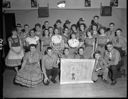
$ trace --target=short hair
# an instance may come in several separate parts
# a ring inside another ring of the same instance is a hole
[[[35,27],[39,26],[40,27],[42,26],[40,25],[42,24],[39,23],[35,24]]]
[[[99,16],[97,15],[96,14],[93,18],[97,17],[99,20]]]
[[[107,45],[112,45],[114,44],[110,41],[108,42],[107,42],[105,46],[105,50],[107,50]]]
[[[52,47],[48,46],[50,47],[47,47],[47,53],[48,51],[48,50],[52,50]]]
[[[90,32],[92,36],[94,34],[92,32],[89,28],[86,32],[86,37],[88,37],[88,32]]]
[[[63,51],[63,54],[65,50],[68,49],[69,50],[68,46],[67,48],[66,46]]]
[[[84,51],[84,47],[79,47],[78,49],[78,53],[80,49],[83,49]]]
[[[24,27],[26,26],[30,27],[29,26],[28,24],[25,24]]]
[[[124,31],[120,28],[117,28],[115,32],[115,36],[117,36],[117,31],[122,31],[120,32]]]
[[[94,59],[96,54],[102,55],[100,54],[102,53],[98,50],[96,50],[93,55],[93,57]]]
[[[73,26],[77,29],[77,25],[76,24],[72,24],[71,26],[71,30]]]
[[[116,23],[112,22],[108,24],[110,25],[109,26],[112,24],[115,26],[115,24]]]
[[[29,51],[31,47],[35,47],[36,49],[37,45],[35,44],[30,44],[29,47]]]
[[[96,27],[98,30],[98,25],[94,23],[94,24],[91,25],[91,31],[93,27],[93,26],[97,26]]]
[[[80,26],[83,25],[85,30],[86,28],[87,27],[85,23],[81,23],[80,25],[79,23],[79,28],[80,30]]]
[[[49,26],[48,29],[53,28],[51,29],[55,29],[51,26]]]
[[[44,29],[43,34],[42,35],[45,36],[45,31],[48,31],[48,33],[49,33],[49,30],[48,29]],[[49,35],[49,34],[48,34]]]
[[[35,33],[35,29],[30,29],[29,34],[30,35],[31,35],[31,31],[34,31]]]
[[[106,32],[106,28],[104,27],[100,27],[98,30],[99,35],[100,34],[100,30],[103,29],[104,31],[105,32]]]
[[[60,19],[59,19],[55,22],[58,23],[62,23]]]
[[[49,23],[48,21],[44,21],[44,24]]]

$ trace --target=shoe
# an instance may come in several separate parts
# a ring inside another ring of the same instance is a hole
[[[112,81],[111,85],[115,85],[117,82],[118,81]]]
[[[56,80],[52,80],[52,79],[50,80],[54,83],[58,83],[57,82]]]
[[[96,80],[93,80],[94,83],[96,83]]]

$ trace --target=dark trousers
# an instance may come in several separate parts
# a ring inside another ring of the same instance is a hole
[[[125,51],[121,49],[123,48],[120,47],[115,47],[115,50],[116,48],[119,52],[121,57],[124,57],[125,55]]]
[[[57,76],[59,73],[59,68],[58,68],[52,67],[54,68],[47,70],[49,69],[46,69],[46,73],[49,79],[49,76],[52,76],[51,80],[55,80]]]
[[[109,78],[113,81],[120,77],[121,77],[121,71],[120,70],[122,66],[122,61],[121,61],[116,65],[111,65],[109,68],[109,73],[108,71]]]

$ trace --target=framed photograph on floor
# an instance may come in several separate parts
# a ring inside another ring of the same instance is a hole
[[[31,8],[37,8],[38,5],[37,0],[31,0]]]
[[[110,0],[110,6],[113,7],[118,7],[118,0]]]
[[[60,80],[60,84],[68,84],[83,83],[93,83],[92,78],[92,74],[94,66],[95,60],[93,59],[61,59],[61,73]]]
[[[85,0],[85,7],[91,7],[91,0]]]

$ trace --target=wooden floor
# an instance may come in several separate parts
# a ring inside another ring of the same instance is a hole
[[[56,84],[50,83],[50,85],[48,86],[43,85],[43,83],[40,83],[37,87],[33,88],[29,88],[23,87],[16,85],[13,84],[13,80],[16,74],[14,70],[10,69],[5,69],[3,76],[3,96],[6,98],[21,98],[19,97],[25,98],[23,97],[29,98],[27,97],[31,98],[35,97],[39,98],[48,97],[126,97],[127,95],[127,77],[124,77],[117,79],[117,84],[113,86],[106,84],[100,79],[95,83],[73,84],[60,85],[59,82]]]

